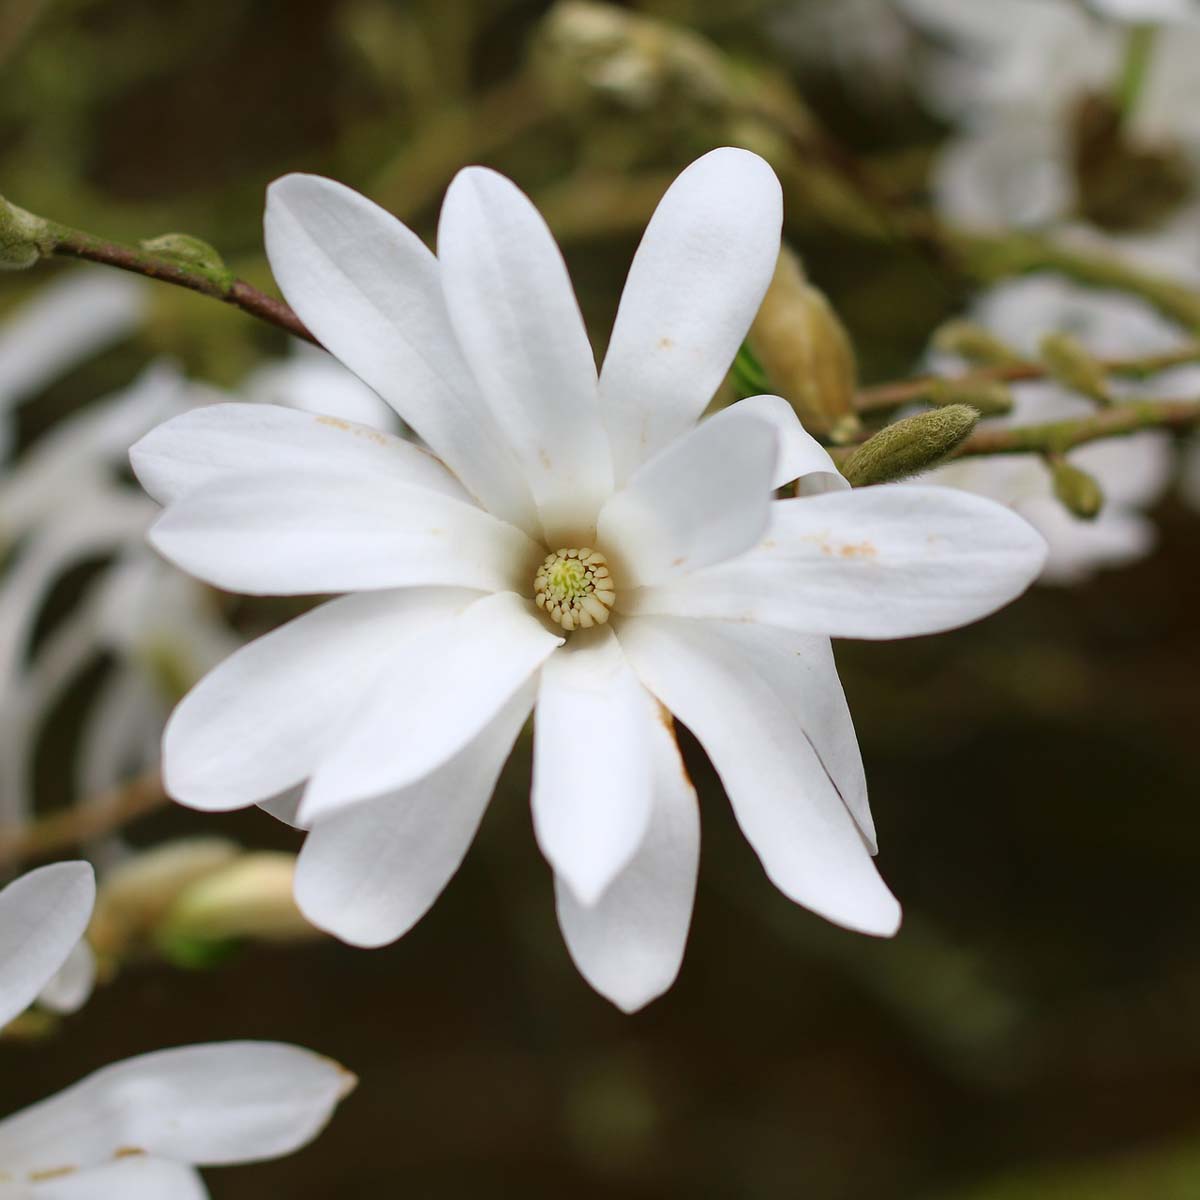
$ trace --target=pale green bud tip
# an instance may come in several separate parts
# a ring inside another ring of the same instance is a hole
[[[1066,387],[1099,401],[1107,401],[1109,394],[1104,368],[1074,336],[1063,333],[1049,333],[1042,339],[1039,347],[1042,359],[1052,376]]]
[[[906,418],[884,428],[853,452],[841,466],[842,473],[855,487],[894,481],[931,469],[952,454],[971,432],[979,418],[979,412],[965,405],[952,405]]]
[[[1063,460],[1052,463],[1052,473],[1055,495],[1068,511],[1078,517],[1089,520],[1094,519],[1103,508],[1104,498],[1102,488],[1093,476]]]
[[[196,268],[203,272],[216,282],[228,285],[234,278],[220,254],[213,246],[199,238],[183,233],[170,233],[141,241],[140,246],[145,251],[174,261],[182,266]]]
[[[955,320],[942,325],[933,335],[933,344],[936,349],[983,365],[1004,366],[1021,362],[1020,356],[1013,348],[981,326],[965,320]]]
[[[53,237],[50,223],[25,211],[0,197],[0,269],[19,270],[32,266],[41,258],[53,251]]]

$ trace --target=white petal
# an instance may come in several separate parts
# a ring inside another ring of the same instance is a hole
[[[0,892],[0,1026],[5,1025],[31,1004],[80,940],[89,921],[95,897],[95,883],[91,866],[83,862],[60,862],[34,870],[13,881]]]
[[[463,501],[470,498],[451,474],[430,453],[399,437],[335,416],[319,415],[267,404],[216,404],[196,408],[159,426],[131,447],[130,456],[134,471],[145,490],[162,504],[168,504],[216,480],[282,469],[300,474],[342,470],[430,489]]]
[[[150,542],[172,563],[219,588],[251,594],[310,594],[425,585],[459,586],[490,590],[528,586],[543,551],[520,530],[467,503],[397,480],[333,470],[322,472],[281,471],[214,480],[168,507],[150,531]]]
[[[535,716],[532,804],[534,827],[539,846],[559,878],[564,879],[583,904],[593,904],[633,856],[646,833],[652,804],[653,772],[650,737],[658,717],[656,707],[631,670],[612,631],[606,626],[575,634],[569,644],[543,666]]]
[[[1046,555],[1045,541],[1025,520],[995,502],[956,489],[887,485],[774,502],[765,540],[743,557],[696,573],[680,582],[618,594],[618,607],[628,613],[660,613],[754,621],[827,636],[879,639],[913,636],[952,629],[989,614],[1018,596],[1039,573]]]
[[[60,1015],[69,1015],[81,1009],[90,996],[95,982],[96,970],[95,957],[87,941],[82,939],[74,946],[63,964],[38,995],[37,1002],[43,1008]]]
[[[777,488],[796,480],[800,482],[799,494],[810,495],[830,491],[848,490],[851,484],[840,473],[826,449],[805,431],[794,409],[781,396],[759,395],[742,399],[705,419],[704,424],[716,423],[722,427],[729,422],[749,416],[768,423],[775,429],[778,438],[779,456],[771,487]]]
[[[550,633],[530,602],[512,593],[498,593],[475,601],[452,618],[394,646],[385,657],[378,682],[349,714],[336,744],[322,758],[312,776],[300,810],[301,821],[312,823],[343,805],[381,795],[415,783],[454,757],[493,719],[563,639]]]
[[[773,275],[779,253],[782,216],[782,189],[767,162],[744,150],[725,148],[712,151],[688,167],[667,190],[648,226],[627,278],[600,380],[601,409],[611,438],[617,485],[629,477],[637,465],[686,430],[701,415],[729,367],[750,326]]]
[[[890,937],[899,925],[900,908],[878,874],[861,833],[785,695],[777,690],[774,674],[764,676],[737,641],[713,636],[710,622],[661,618],[622,620],[619,635],[630,661],[648,687],[697,736],[722,780],[739,823],[773,882],[790,898],[838,924],[865,933]]]
[[[209,1200],[209,1193],[197,1171],[189,1166],[139,1155],[128,1155],[103,1165],[40,1181],[29,1191],[30,1200]]]
[[[538,528],[532,502],[509,446],[463,360],[446,312],[438,263],[419,238],[383,209],[339,183],[311,175],[289,175],[270,185],[265,221],[266,249],[277,281],[288,301],[324,345],[390,403],[489,511],[530,531]]]
[[[675,980],[681,964],[690,923],[698,868],[700,831],[696,795],[685,771],[672,730],[657,721],[651,736],[654,773],[654,799],[648,830],[633,858],[592,907],[582,906],[562,879],[555,877],[557,917],[573,961],[590,984],[625,1012],[633,1012],[665,992]]]
[[[439,225],[438,250],[446,301],[458,340],[487,399],[514,448],[538,508],[548,541],[585,537],[612,482],[610,454],[599,411],[595,362],[564,262],[548,228],[527,197],[508,180],[489,169],[474,167],[459,172],[446,194]]]
[[[766,529],[779,443],[773,426],[746,412],[730,411],[724,418],[706,421],[684,434],[636,470],[625,488],[610,499],[600,514],[598,540],[612,556],[619,596],[623,587],[660,583],[741,554],[755,545]]]
[[[35,292],[32,298],[14,312],[7,313],[0,331],[0,409],[6,409],[30,396],[78,364],[134,331],[147,313],[150,290],[143,280],[102,268],[76,267]]]
[[[315,925],[355,946],[374,947],[392,942],[408,931],[430,908],[461,863],[474,836],[512,746],[533,705],[534,687],[528,683],[458,755],[413,785],[331,814],[316,824],[305,841],[296,869],[296,900],[304,915]]]
[[[389,652],[399,639],[420,634],[477,598],[475,593],[446,589],[413,589],[400,592],[352,595],[329,602],[245,646],[207,675],[179,704],[166,727],[163,750],[165,787],[174,798],[190,807],[223,811],[267,800],[304,780],[335,745],[347,712],[359,703],[383,671]]]
[[[191,1165],[213,1165],[260,1161],[288,1154],[311,1141],[328,1121],[337,1102],[354,1086],[354,1078],[335,1062],[295,1046],[249,1041],[210,1044],[158,1051],[105,1067],[60,1093],[0,1122],[0,1158],[7,1172],[45,1172],[71,1168],[79,1170],[104,1164],[121,1152],[137,1151]]]

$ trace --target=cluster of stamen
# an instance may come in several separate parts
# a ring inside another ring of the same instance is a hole
[[[606,623],[615,600],[615,590],[606,560],[601,554],[590,548],[562,548],[546,557],[535,575],[534,592],[535,601],[554,621],[568,631]]]

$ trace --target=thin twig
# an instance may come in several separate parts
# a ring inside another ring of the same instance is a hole
[[[287,304],[258,290],[223,267],[190,262],[177,257],[102,239],[81,231],[59,226],[51,226],[51,253],[92,261],[186,288],[230,304],[297,337],[319,345],[316,338]]]
[[[1113,405],[1091,416],[1027,426],[978,429],[967,438],[954,454],[954,458],[1007,454],[1032,453],[1060,455],[1083,444],[1151,429],[1184,430],[1200,424],[1200,400],[1188,401],[1142,400]],[[831,456],[839,463],[856,450],[855,446],[829,448]]]
[[[159,770],[150,770],[87,802],[13,830],[0,831],[0,872],[29,860],[50,857],[95,838],[105,835],[165,805],[167,800]]]
[[[974,383],[1001,382],[1023,382],[1047,378],[1050,370],[1043,364],[1035,362],[1020,362],[975,370],[961,376],[949,377],[929,375],[903,381],[885,383],[860,389],[855,397],[855,410],[861,413],[885,411],[927,399],[934,390],[948,381],[966,387]],[[1102,360],[1100,365],[1107,374],[1129,378],[1142,379],[1174,367],[1200,361],[1200,342],[1156,355],[1122,359]]]

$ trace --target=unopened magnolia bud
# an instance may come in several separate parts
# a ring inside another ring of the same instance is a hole
[[[1048,334],[1041,340],[1039,348],[1042,359],[1052,376],[1063,385],[1101,403],[1106,403],[1111,399],[1104,369],[1092,354],[1076,338],[1069,334],[1056,332]]]
[[[180,233],[172,233],[139,242],[142,249],[159,256],[174,260],[182,265],[197,267],[217,280],[226,279],[232,283],[233,276],[218,251],[208,243],[191,235]]]
[[[1089,520],[1096,518],[1103,507],[1104,497],[1101,487],[1093,476],[1062,459],[1057,459],[1051,463],[1052,476],[1055,495],[1068,511],[1078,517]]]
[[[168,842],[140,853],[102,875],[89,936],[98,954],[118,957],[128,946],[146,941],[179,894],[189,886],[234,862],[242,852],[239,844],[223,838],[201,837]]]
[[[531,65],[535,78],[557,107],[582,113],[597,107],[658,114],[673,108],[721,109],[729,102],[730,85],[722,57],[715,47],[690,30],[596,0],[560,0],[545,17],[534,39]]]
[[[964,405],[953,405],[908,417],[884,428],[855,450],[841,465],[842,474],[856,487],[895,481],[931,469],[953,453],[971,432],[979,418],[978,411]]]
[[[926,397],[930,403],[939,406],[965,404],[977,410],[982,417],[1006,415],[1012,411],[1014,404],[1011,388],[1001,381],[972,379],[968,377],[960,379],[943,378],[932,381]]]
[[[48,222],[31,214],[0,197],[0,269],[19,270],[32,266],[42,257],[52,252],[53,240],[51,228]]]
[[[932,340],[933,348],[948,354],[952,354],[976,364],[994,366],[1008,366],[1022,361],[1020,355],[1005,342],[981,326],[965,320],[954,320],[944,324],[935,331]]]
[[[258,852],[242,855],[237,861],[193,884],[176,898],[156,932],[156,942],[171,957],[177,957],[175,951],[185,947],[188,958],[196,943],[222,943],[249,938],[273,942],[304,940],[319,936],[318,931],[300,914],[293,897],[296,856],[283,852]]]
[[[850,440],[861,426],[853,407],[857,373],[853,350],[847,333],[823,294],[808,282],[799,258],[785,246],[781,250],[773,279],[749,333],[749,342],[772,388],[791,404],[807,431],[839,443]]]

